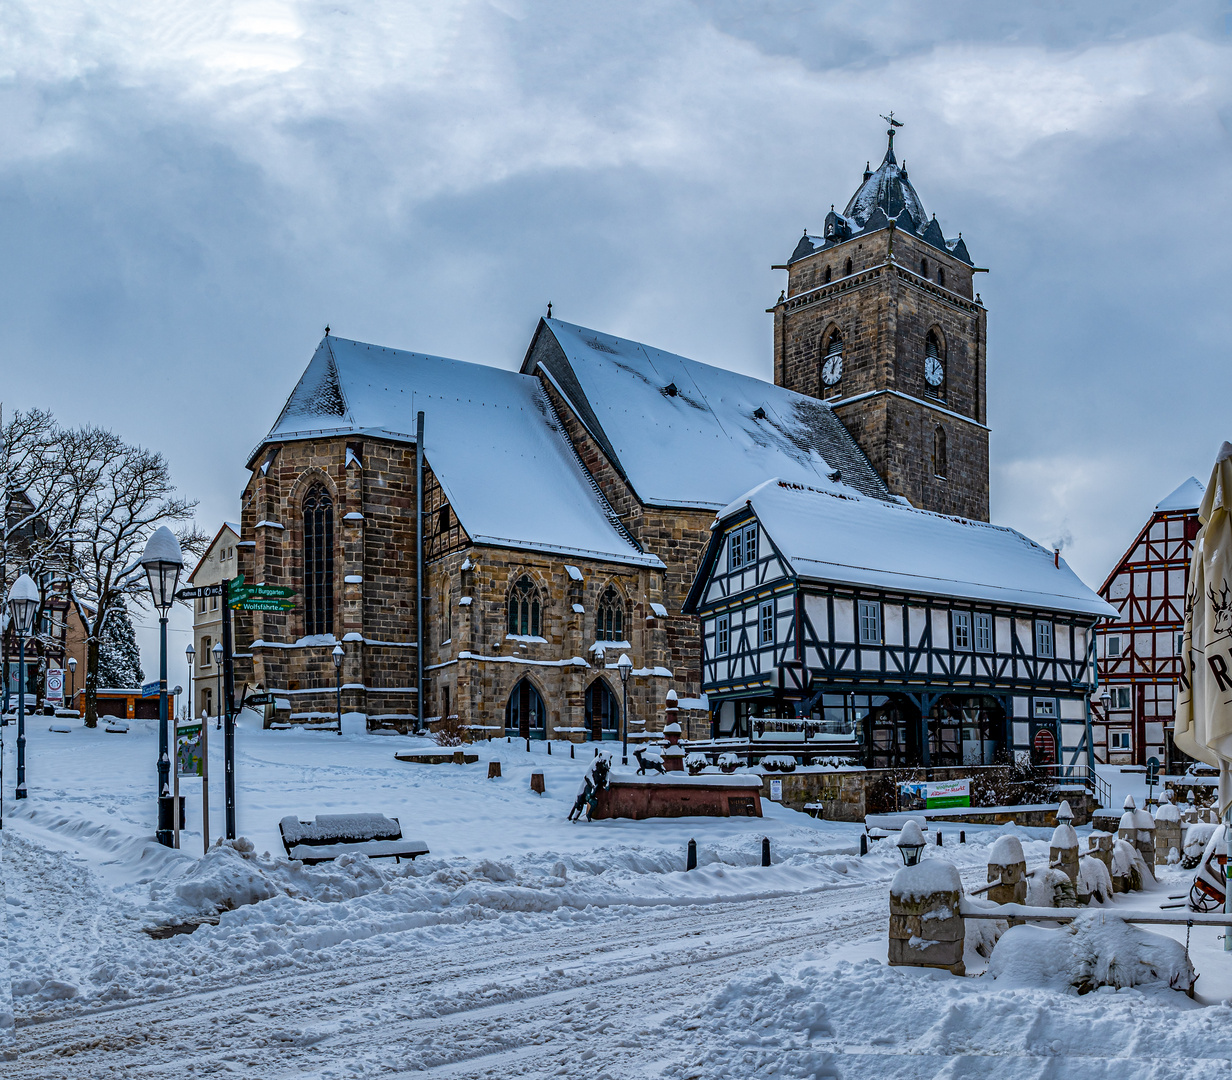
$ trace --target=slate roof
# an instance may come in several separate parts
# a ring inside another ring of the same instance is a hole
[[[521,370],[543,370],[644,505],[717,509],[769,475],[829,490],[854,492],[885,501],[893,498],[859,446],[825,403],[755,378],[556,319],[542,319]]]
[[[580,463],[538,379],[517,372],[328,336],[324,337],[261,447],[271,443],[347,435],[369,436],[414,443],[417,411],[425,412],[424,455],[465,531],[476,543],[584,556],[629,564],[662,567],[659,557],[642,552],[627,536]]]
[[[683,610],[696,610],[710,566],[723,546],[718,542],[718,524],[752,508],[766,533],[797,578],[808,581],[861,585],[902,594],[922,594],[1100,617],[1116,614],[1115,610],[1079,579],[1063,559],[1055,566],[1054,553],[1011,528],[919,510],[900,504],[791,484],[776,478],[762,483],[729,504],[716,516],[716,533]]]
[[[866,169],[861,183],[840,215],[832,208],[826,219],[823,236],[804,234],[788,262],[793,263],[818,251],[860,236],[887,228],[890,223],[970,265],[972,261],[962,237],[946,240],[935,217],[929,218],[918,195],[908,177],[906,167],[898,165],[893,148],[893,133],[891,129],[886,154],[877,171]]]

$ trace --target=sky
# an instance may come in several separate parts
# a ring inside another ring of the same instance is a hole
[[[895,142],[927,211],[969,245],[987,312],[992,519],[1062,549],[1077,572],[1097,588],[1157,502],[1192,474],[1204,480],[1232,422],[1227,419],[1232,155],[1232,1],[986,4],[972,0],[886,0],[881,4],[714,0],[605,3],[516,0],[368,0],[364,3],[200,0],[5,0],[0,9],[0,296],[5,316],[1,395],[8,407],[48,406],[66,423],[98,422],[167,455],[181,493],[198,500],[202,529],[236,516],[248,455],[273,422],[328,323],[339,336],[515,368],[549,300],[557,317],[771,379],[771,306],[786,280],[779,270],[804,228],[819,231],[831,204],[843,205],[884,150],[885,111],[906,122]]]

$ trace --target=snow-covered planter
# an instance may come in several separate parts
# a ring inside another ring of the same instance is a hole
[[[722,772],[728,774],[733,773],[742,766],[742,760],[737,754],[726,752],[718,756],[717,763]]]
[[[1063,990],[1074,988],[1082,995],[1103,986],[1118,988],[1155,984],[1192,994],[1196,974],[1184,946],[1173,939],[1140,929],[1105,911],[1086,912],[1061,930],[1028,925],[1012,927],[999,939],[989,963],[987,974],[1006,985]]]
[[[710,764],[706,755],[698,752],[687,754],[684,763],[689,775],[698,775],[704,771]]]
[[[765,771],[774,772],[793,772],[796,768],[796,761],[794,757],[786,755],[771,755],[760,759],[760,765]]]

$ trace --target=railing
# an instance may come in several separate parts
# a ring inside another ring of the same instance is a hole
[[[1110,785],[1090,766],[1077,764],[1072,765],[1036,766],[1039,771],[1050,774],[1057,784],[1071,783],[1080,784],[1087,788],[1101,807],[1110,807],[1112,798]]]

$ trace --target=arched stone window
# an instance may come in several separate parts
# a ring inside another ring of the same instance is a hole
[[[609,585],[602,595],[597,608],[596,625],[596,641],[624,641],[625,625],[625,602],[623,597],[614,586]]]
[[[507,702],[505,714],[505,726],[507,734],[523,738],[537,737],[542,739],[546,732],[546,711],[541,693],[528,678],[523,678],[515,686]]]
[[[452,640],[453,630],[454,609],[451,584],[447,577],[442,580],[440,591],[441,617],[440,639],[442,643]]]
[[[844,365],[843,350],[843,338],[837,327],[832,327],[822,340],[821,353],[819,360],[819,396],[823,398],[834,397],[840,395]]]
[[[585,699],[585,713],[586,727],[593,741],[619,738],[620,708],[617,697],[604,679],[600,677],[595,679],[586,690]]]
[[[943,427],[939,426],[935,427],[934,436],[932,462],[934,475],[943,478],[947,476],[947,458],[946,435]]]
[[[825,269],[824,276],[824,282],[827,283],[831,282],[832,278],[832,269],[828,264]]]
[[[945,272],[943,267],[938,267],[938,284],[943,287],[945,287]]]
[[[851,258],[847,258],[845,265],[845,270],[844,272],[846,276],[850,276],[853,271],[853,263]]]
[[[925,374],[925,396],[941,400],[946,397],[946,362],[944,341],[937,327],[929,330],[926,339],[924,376]]]
[[[542,636],[541,615],[541,603],[539,591],[528,576],[523,575],[515,584],[509,595],[508,608],[508,634],[518,636]]]
[[[309,491],[302,504],[303,533],[303,606],[306,634],[311,635],[333,633],[334,583],[334,508],[331,494],[322,484],[316,484]]]
[[[927,279],[928,275],[928,263],[926,258],[921,258],[920,269],[921,276]]]

